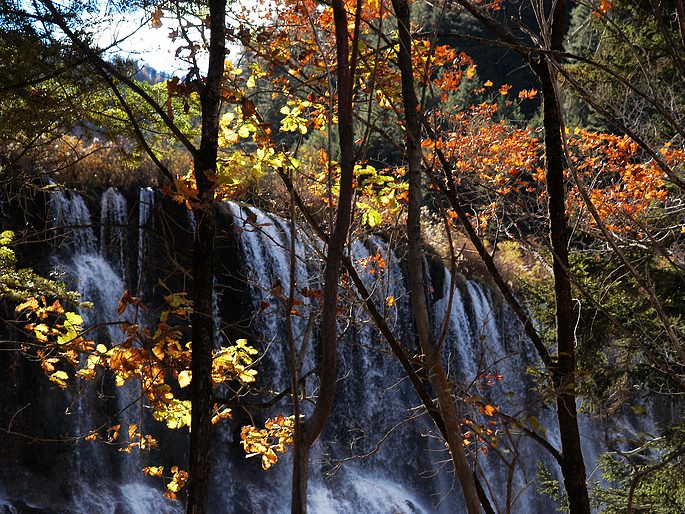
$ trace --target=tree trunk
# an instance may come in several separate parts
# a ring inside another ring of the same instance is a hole
[[[352,85],[352,76],[354,72],[350,64],[349,40],[346,9],[342,0],[332,0],[334,16],[337,57],[338,117],[338,127],[340,143],[340,166],[341,170],[340,187],[335,223],[328,243],[325,262],[321,330],[321,361],[319,367],[320,387],[315,409],[310,418],[303,423],[295,438],[296,445],[293,478],[291,512],[298,514],[305,514],[307,509],[308,458],[311,448],[319,437],[325,426],[333,405],[335,387],[337,380],[337,315],[339,274],[346,240],[350,224],[353,193],[354,147],[354,137],[352,103],[353,94]]]
[[[202,133],[199,151],[194,155],[194,173],[199,195],[199,205],[195,210],[196,229],[193,242],[193,288],[194,310],[192,318],[192,372],[191,395],[192,404],[188,493],[186,512],[190,514],[203,514],[207,513],[208,489],[211,467],[211,436],[212,388],[211,373],[214,344],[214,324],[212,316],[212,303],[215,261],[214,256],[215,220],[213,208],[215,183],[214,178],[217,168],[219,118],[221,103],[221,86],[224,69],[225,47],[225,16],[226,0],[210,0],[210,40],[208,73],[200,94],[202,114]]]
[[[444,423],[455,474],[459,480],[468,512],[474,514],[481,512],[480,502],[472,473],[464,451],[460,417],[451,394],[451,390],[441,360],[440,351],[431,336],[431,330],[423,278],[423,260],[420,213],[422,199],[421,180],[421,167],[422,161],[419,107],[414,86],[413,69],[411,57],[410,9],[407,0],[393,0],[392,4],[398,21],[399,40],[400,44],[398,56],[401,76],[406,135],[407,175],[409,186],[409,201],[407,227],[408,249],[408,269],[411,293],[411,301],[417,333],[424,356],[430,382],[436,394]]]
[[[570,278],[568,274],[569,263],[568,254],[568,229],[565,208],[564,165],[563,143],[561,137],[562,124],[552,75],[548,65],[544,63],[537,68],[542,88],[545,137],[545,166],[548,201],[550,241],[553,253],[553,267],[556,315],[557,359],[551,370],[552,381],[557,397],[557,411],[563,460],[561,466],[571,514],[590,514],[590,508],[584,461],[581,448],[576,405],[575,378],[576,365],[574,329],[575,321]]]
[[[565,206],[566,198],[564,180],[564,151],[561,131],[563,127],[552,65],[544,60],[533,68],[540,79],[543,103],[543,122],[545,137],[545,171],[548,205],[550,244],[552,248],[556,317],[557,358],[550,371],[556,395],[557,415],[560,433],[562,457],[561,469],[571,514],[590,514],[590,507],[584,460],[581,447],[576,404],[576,363],[574,330],[575,322],[569,267],[568,249],[569,235]],[[565,0],[558,0],[553,6],[551,22],[542,26],[546,44],[553,50],[562,52],[565,23]]]

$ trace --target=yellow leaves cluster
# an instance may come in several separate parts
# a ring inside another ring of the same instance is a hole
[[[172,500],[176,500],[179,492],[186,486],[189,476],[187,472],[178,468],[178,466],[174,466],[170,468],[171,476],[165,476],[164,473],[165,469],[164,466],[151,466],[143,468],[142,472],[148,476],[169,479],[164,496],[165,497]]]
[[[167,490],[164,494],[165,497],[175,501],[179,492],[186,486],[188,479],[188,472],[180,469],[176,466],[172,466],[171,471],[172,475],[171,480],[167,485]]]
[[[110,348],[81,337],[83,320],[80,315],[65,310],[58,301],[50,303],[44,298],[29,298],[15,308],[33,321],[25,326],[42,346],[37,352],[43,370],[51,381],[65,389],[71,376],[67,369],[76,368],[73,377],[88,380],[95,378],[98,369],[107,369],[114,375],[116,386],[122,386],[132,379],[138,379],[144,392],[142,400],[152,409],[154,419],[164,423],[171,429],[189,428],[191,420],[191,401],[177,398],[171,386],[178,384],[179,390],[187,387],[192,381],[190,367],[192,347],[190,341],[184,341],[182,327],[193,311],[192,301],[182,292],[165,296],[167,308],[161,312],[159,321],[153,335],[137,326],[126,322],[121,323],[123,340]],[[213,353],[212,378],[216,384],[234,380],[247,384],[255,381],[257,371],[251,368],[256,350],[247,344],[247,340],[241,338],[232,346],[219,349]],[[142,434],[136,425],[129,425],[129,441],[121,450],[129,453],[134,447],[141,450],[153,447],[157,443],[151,436]],[[125,291],[116,310],[121,314],[131,305],[142,309],[140,299]],[[213,423],[230,418],[230,410],[216,407]],[[108,430],[108,440],[115,441],[119,436],[119,426]],[[85,436],[90,441],[100,437],[96,431]]]
[[[244,450],[247,454],[247,457],[261,455],[262,468],[267,471],[272,465],[278,462],[278,457],[277,453],[285,453],[287,450],[287,445],[292,445],[295,425],[293,416],[288,417],[278,416],[274,418],[266,421],[264,429],[259,429],[254,426],[244,426],[241,431],[241,437]]]
[[[188,171],[186,175],[174,181],[174,189],[167,181],[162,188],[162,194],[169,197],[173,200],[181,205],[185,205],[187,209],[191,209],[199,204],[198,193],[194,178],[192,171]]]
[[[227,408],[220,409],[216,403],[214,406],[213,413],[211,420],[211,424],[216,424],[223,420],[232,419],[232,413],[231,409]]]
[[[307,120],[302,116],[304,107],[307,107],[309,102],[302,102],[301,105],[294,105],[292,108],[286,105],[280,109],[280,113],[284,115],[284,117],[281,121],[280,130],[283,132],[299,132],[302,136],[308,132],[307,124]]]
[[[139,430],[139,426],[136,424],[130,424],[127,431],[129,442],[125,445],[118,449],[120,452],[131,453],[134,448],[137,448],[142,451],[157,448],[158,444],[156,440],[150,434],[144,434]]]
[[[192,403],[188,400],[181,400],[173,398],[168,401],[156,403],[153,413],[153,418],[158,421],[166,423],[167,427],[171,429],[180,429],[186,427],[190,429],[191,421]]]
[[[244,383],[249,383],[254,382],[257,374],[256,370],[249,368],[253,363],[252,356],[258,354],[257,350],[247,344],[247,339],[238,339],[234,346],[222,348],[214,353],[212,368],[212,380],[218,384],[230,380],[237,379]]]
[[[379,170],[368,164],[356,164],[354,169],[356,197],[355,207],[362,215],[361,222],[371,228],[378,227],[386,218],[394,219],[406,198],[408,187],[406,182],[400,180],[403,173],[394,168]]]
[[[65,310],[58,299],[51,303],[42,295],[40,298],[30,297],[16,307],[15,311],[21,313],[30,321],[23,326],[41,345],[35,355],[40,359],[41,367],[51,381],[61,388],[66,388],[70,375],[63,369],[56,369],[57,365],[62,362],[66,365],[73,366],[77,364],[80,353],[92,351],[93,342],[81,337],[83,318],[77,313]],[[94,367],[92,359],[87,365]],[[84,372],[87,378],[88,374]]]
[[[146,467],[142,470],[144,474],[149,476],[156,477],[162,477],[163,475],[164,470],[164,466],[154,466],[150,467]]]

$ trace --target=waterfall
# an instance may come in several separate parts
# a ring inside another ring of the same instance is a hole
[[[50,193],[49,210],[49,224],[61,236],[54,253],[59,256],[56,263],[63,271],[70,286],[81,293],[82,299],[93,303],[94,308],[80,310],[87,327],[98,327],[88,336],[111,347],[124,339],[119,323],[132,313],[117,314],[118,301],[126,287],[126,271],[129,250],[127,201],[121,193],[109,188],[102,195],[100,205],[100,223],[94,228],[90,212],[83,197],[77,193],[55,190]],[[162,498],[158,489],[146,482],[141,472],[143,465],[139,456],[133,454],[120,459],[114,465],[112,455],[102,444],[81,442],[74,447],[72,477],[69,481],[72,497],[65,506],[65,512],[84,513],[120,513],[143,514],[179,512],[179,507]],[[139,413],[133,408],[141,394],[139,384],[129,383],[114,390],[114,413],[103,415],[102,397],[104,384],[97,382],[82,384],[72,401],[73,434],[82,436],[106,422],[110,425],[120,424],[124,433],[129,424],[138,423]],[[30,495],[24,500],[27,505],[42,508]],[[149,205],[152,195],[146,191],[140,193]],[[139,256],[142,251],[142,233],[139,239]]]
[[[127,236],[127,219],[128,215],[126,201],[123,195],[113,188],[109,188],[103,194],[101,198],[100,233],[100,254],[108,261],[119,276],[123,277],[125,273],[126,262],[125,257],[125,253],[128,249],[126,244]]]
[[[91,219],[90,213],[83,198],[76,193],[58,190],[52,192],[49,197],[48,206],[49,226],[54,230],[58,243],[57,252],[63,256],[73,255],[75,252],[93,254],[97,253],[97,242]]]
[[[340,288],[339,378],[331,421],[313,450],[309,501],[311,513],[410,514],[457,513],[461,498],[447,462],[449,456],[404,373],[366,313],[362,300],[350,288]],[[534,380],[524,371],[538,363],[515,317],[486,285],[451,273],[442,264],[426,261],[426,283],[432,297],[433,337],[441,343],[455,394],[469,400],[464,413],[485,428],[492,426],[501,442],[496,450],[476,442],[467,446],[493,504],[501,508],[509,479],[507,461],[519,456],[511,482],[516,499],[513,512],[550,512],[550,501],[537,493],[535,483],[536,464],[540,459],[558,476],[555,465],[534,442],[495,423],[479,410],[477,401],[495,404],[504,412],[519,417],[535,416],[553,444],[559,445],[554,410],[544,406],[534,391]],[[221,207],[232,219],[230,227],[217,227],[235,242],[218,251],[217,262],[224,266],[215,279],[213,310],[219,344],[230,344],[236,325],[260,351],[257,385],[268,397],[290,387],[289,346],[284,320],[291,279],[295,284],[296,314],[292,316],[294,343],[300,355],[300,375],[316,368],[320,282],[323,244],[296,226],[295,277],[291,277],[291,222],[254,208],[227,201]],[[99,222],[94,226],[86,200],[75,192],[56,190],[50,193],[48,225],[56,236],[50,260],[95,308],[82,313],[88,326],[102,325],[94,337],[110,346],[123,339],[118,323],[135,315],[131,308],[118,316],[118,300],[127,288],[154,302],[153,287],[170,273],[156,252],[168,224],[163,222],[158,211],[170,208],[148,188],[130,195],[108,188],[99,199]],[[54,460],[53,467],[38,473],[26,464],[18,481],[0,474],[0,513],[37,512],[131,514],[181,513],[182,505],[162,498],[161,484],[141,475],[141,468],[164,459],[180,464],[185,460],[183,435],[157,430],[164,451],[152,456],[121,455],[97,443],[80,443]],[[239,444],[239,419],[224,424],[215,434],[210,512],[220,513],[284,514],[289,511],[291,454],[286,453],[272,470],[262,472],[258,458],[246,458]],[[407,282],[400,259],[380,236],[352,240],[348,255],[395,336],[412,352],[419,352],[413,335]],[[142,419],[139,409],[125,409],[140,396],[138,383],[116,388],[102,380],[82,387],[80,393],[66,399],[72,414],[56,421],[62,434],[84,434],[105,421],[125,427]],[[583,419],[584,448],[592,463],[603,448],[602,427]],[[176,210],[173,219],[184,235],[173,240],[179,248],[195,228],[192,212]],[[255,415],[256,423],[276,414],[292,414],[288,399]],[[54,477],[55,484],[39,494],[35,492],[44,476]],[[306,394],[315,394],[318,384],[312,376],[306,382]],[[311,413],[311,404],[303,402],[304,414]]]

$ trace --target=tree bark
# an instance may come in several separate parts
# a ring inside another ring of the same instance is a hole
[[[421,141],[421,129],[418,100],[415,92],[411,54],[410,9],[407,0],[392,0],[393,10],[398,21],[399,45],[398,59],[400,68],[406,136],[407,175],[409,186],[409,201],[407,225],[408,251],[408,269],[411,293],[411,301],[418,338],[423,352],[430,382],[436,394],[445,427],[449,449],[454,467],[454,471],[460,483],[468,513],[473,514],[481,512],[481,506],[472,471],[469,466],[464,450],[460,418],[451,394],[451,390],[441,359],[439,347],[433,342],[423,279],[423,259],[420,214],[422,200],[421,177],[422,154],[420,145]]]
[[[569,267],[568,250],[569,237],[565,207],[564,164],[564,154],[561,136],[562,124],[552,74],[546,62],[535,68],[541,81],[545,137],[545,167],[548,204],[550,241],[553,253],[553,265],[556,317],[557,358],[550,370],[553,385],[556,393],[557,413],[563,458],[561,466],[571,514],[590,514],[590,508],[585,467],[580,440],[576,403],[575,380],[576,363],[574,330],[575,322],[570,278],[568,272]]]
[[[55,22],[85,55],[116,93],[110,74],[114,74],[143,98],[158,114],[162,120],[193,156],[195,178],[199,195],[199,204],[194,209],[196,228],[193,241],[193,292],[194,310],[192,318],[192,373],[191,394],[192,408],[186,512],[190,514],[203,514],[207,513],[208,486],[210,479],[210,471],[212,391],[211,370],[214,345],[214,324],[212,316],[215,222],[213,208],[218,149],[219,118],[221,105],[221,89],[224,70],[225,46],[225,22],[226,0],[209,0],[210,26],[209,64],[206,79],[200,93],[202,124],[200,147],[196,149],[156,102],[131,80],[117,73],[115,69],[84,43],[70,28],[51,0],[43,0],[43,4],[54,18]]]
[[[293,476],[291,512],[299,514],[305,514],[307,510],[308,461],[311,448],[319,437],[325,426],[333,406],[335,387],[337,380],[337,314],[339,274],[346,240],[350,224],[353,193],[353,174],[355,158],[352,104],[353,94],[352,84],[353,68],[350,64],[350,49],[346,8],[342,0],[333,0],[331,4],[333,9],[335,29],[337,61],[338,113],[338,128],[340,144],[340,166],[341,172],[338,202],[335,222],[327,247],[324,272],[323,299],[321,329],[321,359],[319,367],[320,386],[316,406],[310,418],[301,424],[301,429],[295,435],[295,454]]]
[[[221,103],[221,87],[224,69],[225,47],[225,16],[226,0],[210,0],[210,34],[209,65],[205,83],[200,92],[202,116],[202,129],[200,147],[194,158],[194,173],[199,195],[199,205],[194,211],[196,226],[193,243],[193,288],[194,310],[192,317],[192,372],[191,395],[192,405],[189,459],[189,475],[186,510],[187,514],[203,514],[207,513],[208,491],[211,470],[212,354],[214,347],[214,324],[212,316],[212,303],[215,261],[214,256],[215,220],[213,211],[215,183],[214,176],[217,170],[219,119]]]
[[[561,131],[563,127],[552,64],[544,59],[532,69],[539,76],[542,92],[545,159],[545,176],[548,201],[549,230],[550,242],[553,254],[553,273],[554,277],[557,359],[549,371],[556,394],[557,414],[560,433],[562,457],[561,469],[571,514],[590,514],[590,506],[586,478],[586,472],[580,439],[576,401],[576,363],[574,330],[575,320],[569,271],[569,233],[565,205],[564,151]],[[565,23],[565,0],[558,0],[553,6],[550,23],[542,24],[545,43],[553,51],[563,52],[563,42]]]

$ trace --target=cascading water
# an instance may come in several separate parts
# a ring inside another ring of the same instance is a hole
[[[51,193],[49,215],[50,223],[70,241],[61,251],[58,264],[66,274],[67,282],[81,293],[83,299],[92,302],[94,307],[80,311],[87,327],[97,327],[90,337],[111,347],[123,339],[120,323],[129,313],[117,314],[119,299],[126,288],[127,255],[130,250],[128,242],[128,219],[127,202],[123,195],[114,189],[108,189],[102,195],[100,204],[99,245],[90,214],[83,198],[75,192],[55,191]],[[141,470],[144,466],[136,454],[126,456],[114,465],[111,454],[98,444],[80,444],[75,446],[74,459],[73,505],[68,506],[76,512],[130,513],[175,512],[177,508],[160,498],[158,490],[142,482]],[[139,415],[135,408],[141,392],[138,384],[130,383],[114,389],[114,413],[109,414],[109,419],[92,414],[102,410],[98,397],[106,394],[102,388],[105,384],[84,384],[75,400],[74,435],[83,436],[106,421],[126,427],[138,421]]]
[[[143,272],[149,259],[151,259],[151,247],[152,233],[154,229],[154,216],[152,216],[152,212],[154,205],[154,191],[150,188],[144,188],[139,190],[138,195],[138,218],[137,231],[138,235],[137,248],[137,256],[135,269],[136,285],[135,290],[138,295],[145,296],[145,293],[151,288],[146,278],[148,274]]]
[[[105,191],[101,197],[100,216],[100,253],[110,264],[119,277],[125,277],[126,268],[126,259],[125,252],[127,251],[126,244],[127,236],[128,216],[126,200],[123,195],[111,187]]]
[[[448,456],[427,416],[421,414],[420,403],[402,371],[366,315],[361,302],[350,293],[342,293],[339,379],[333,416],[313,454],[309,500],[311,513],[409,514],[459,513],[460,497],[449,470]],[[50,228],[60,236],[51,260],[96,308],[83,313],[88,325],[104,325],[97,336],[111,345],[122,339],[118,321],[136,315],[129,311],[117,316],[118,301],[126,287],[151,300],[157,275],[152,270],[158,245],[154,234],[171,223],[161,223],[153,191],[145,188],[128,197],[110,188],[100,197],[100,223],[95,228],[84,198],[73,192],[53,192],[50,201]],[[432,291],[434,337],[441,342],[457,395],[491,402],[515,416],[535,415],[556,445],[554,411],[541,407],[523,370],[536,362],[514,316],[480,283],[453,276],[446,268],[427,264],[427,280]],[[217,334],[232,336],[230,328],[239,316],[243,333],[261,351],[258,386],[265,392],[279,392],[289,387],[289,343],[285,327],[285,298],[289,295],[291,231],[290,222],[253,208],[227,202],[223,207],[232,220],[232,227],[219,227],[234,234],[233,256],[219,250],[216,261],[228,269],[217,274],[214,301]],[[30,487],[0,478],[0,514],[29,512],[83,514],[149,514],[182,512],[182,506],[161,497],[160,485],[141,475],[141,467],[157,463],[154,458],[117,454],[96,443],[80,443],[60,459],[58,467],[42,470],[43,476],[66,475],[53,490],[36,495]],[[216,431],[210,512],[281,514],[289,511],[291,459],[288,453],[268,473],[261,470],[258,458],[246,459],[240,445],[235,420]],[[514,512],[545,512],[552,507],[535,491],[535,466],[542,453],[534,443],[498,426],[501,447],[487,455],[480,451],[474,453],[486,490],[497,508],[505,501],[508,481],[516,498]],[[377,305],[400,341],[414,349],[408,293],[400,261],[380,238],[372,236],[365,241],[352,241],[350,256]],[[321,243],[309,239],[304,230],[296,230],[295,284],[298,301],[293,319],[293,342],[301,353],[300,376],[315,368],[319,278],[321,274]],[[136,403],[140,390],[135,384],[120,388],[102,382],[84,387],[82,393],[68,400],[72,414],[56,421],[62,434],[83,435],[105,421],[126,426],[142,418],[139,411],[123,408]],[[192,216],[178,210],[173,223],[181,228],[176,241],[188,241],[194,230]],[[260,419],[280,413],[291,414],[286,400],[258,415]],[[312,376],[306,383],[307,394],[314,393],[318,384]],[[28,483],[38,483],[40,474],[27,468]],[[245,297],[241,314],[233,312],[236,298]],[[487,385],[487,373],[504,377]],[[598,454],[595,443],[586,446],[592,455]],[[103,409],[101,396],[113,395]],[[517,468],[510,477],[507,461]],[[476,407],[466,415],[482,416]],[[160,431],[163,447],[169,433]],[[222,314],[227,331],[217,321]],[[311,410],[305,401],[305,415]]]

